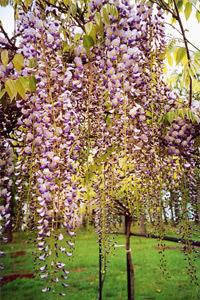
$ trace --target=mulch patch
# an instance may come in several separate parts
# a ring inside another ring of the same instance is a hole
[[[25,263],[25,261],[21,261],[17,262],[14,262],[13,265],[20,265]]]
[[[73,290],[77,290],[77,287],[71,286],[70,285],[70,289]]]
[[[70,272],[77,272],[84,271],[84,268],[78,268],[70,270]]]
[[[24,271],[19,271],[19,273],[15,273],[11,275],[2,276],[0,280],[0,286],[2,286],[8,283],[9,282],[16,280],[18,278],[28,278],[30,279],[35,278],[35,275],[31,273],[27,273]],[[23,256],[27,253],[23,250],[20,250],[22,251],[13,252],[9,254],[11,258],[16,258],[20,256]],[[23,264],[24,262],[25,261],[22,261],[18,262],[14,262],[14,265]]]
[[[166,249],[168,250],[179,249],[183,250],[184,247],[182,246],[166,246],[162,247],[154,247],[154,248],[159,250]]]
[[[21,250],[22,251],[14,252],[10,253],[10,255],[12,258],[16,258],[16,257],[25,255],[27,253],[25,251]]]
[[[8,283],[9,282],[16,280],[18,278],[27,278],[31,279],[37,277],[33,274],[29,273],[16,273],[18,274],[6,275],[8,276],[3,276],[0,281],[0,286],[2,286]]]

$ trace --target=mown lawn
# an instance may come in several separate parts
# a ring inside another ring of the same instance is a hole
[[[135,300],[200,300],[198,289],[195,284],[190,282],[190,277],[187,273],[188,261],[183,259],[183,254],[179,244],[176,243],[166,242],[166,246],[170,248],[165,250],[165,254],[167,270],[169,274],[168,278],[163,274],[160,261],[161,256],[157,248],[158,241],[151,239],[135,237],[131,237],[131,248],[135,274]],[[1,286],[0,299],[5,300],[30,300],[53,299],[52,296],[41,293],[41,289],[44,288],[44,282],[35,272],[32,252],[33,247],[32,243],[28,244],[25,243],[26,233],[15,233],[13,244],[2,245],[6,250],[6,255],[2,260],[6,266],[1,275],[3,278],[3,285]],[[96,300],[98,295],[98,248],[97,237],[92,227],[89,231],[85,229],[79,230],[77,234],[75,245],[73,260],[66,261],[67,267],[70,272],[68,278],[67,282],[69,286],[65,291],[61,289],[59,292],[66,292],[67,296],[61,299],[72,300]],[[113,300],[122,299],[127,300],[126,266],[125,237],[120,235],[116,238],[117,246],[110,256],[111,263],[108,264],[107,274],[103,290],[103,299]],[[200,258],[197,259],[199,278],[200,276]],[[5,281],[5,276],[9,276],[9,280]],[[15,276],[11,282],[11,275]]]

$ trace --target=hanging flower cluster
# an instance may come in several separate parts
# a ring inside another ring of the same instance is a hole
[[[34,75],[37,81],[37,87],[35,93],[27,93],[26,98],[21,100],[17,100],[17,108],[21,110],[22,114],[18,121],[19,140],[22,146],[18,151],[19,156],[17,166],[19,182],[18,187],[18,203],[22,205],[26,211],[25,227],[30,226],[33,230],[37,230],[36,249],[35,255],[39,262],[39,269],[42,277],[50,284],[44,288],[43,292],[51,291],[55,294],[55,289],[51,287],[51,282],[55,283],[66,279],[67,270],[66,265],[63,261],[64,255],[71,258],[73,244],[71,240],[74,234],[73,227],[73,216],[75,207],[76,191],[76,183],[71,179],[77,172],[78,165],[77,158],[77,149],[73,147],[75,135],[79,133],[79,123],[69,86],[72,75],[69,69],[65,68],[59,51],[62,41],[59,32],[60,22],[51,20],[51,9],[47,8],[46,13],[50,15],[47,19],[39,7],[35,6],[33,10],[26,13],[20,12],[17,24],[18,32],[21,36],[18,53],[22,54],[25,59],[24,66],[18,75],[26,77]],[[68,237],[66,247],[61,247],[61,242],[64,238],[62,230],[58,230],[61,226],[65,229],[65,233]],[[9,190],[3,189],[4,197],[9,196]],[[25,176],[28,182],[28,187],[23,186]],[[63,288],[67,287],[66,283],[62,283]],[[46,259],[50,259],[50,263],[46,264]],[[3,207],[3,211],[7,209],[7,205]],[[61,296],[65,295],[64,291]]]
[[[7,141],[3,140],[2,139],[0,146],[1,151],[2,155],[0,160],[1,176],[0,185],[1,187],[0,196],[2,200],[2,204],[0,207],[0,216],[4,219],[5,229],[6,229],[10,226],[11,218],[11,208],[12,204],[11,202],[12,194],[11,196],[12,191],[14,168],[13,161],[14,161],[12,145],[9,145]],[[1,235],[4,242],[7,242],[8,238],[8,237],[3,236],[2,227],[1,225]]]
[[[163,52],[164,48],[164,34],[162,26],[162,14],[160,10],[156,16],[153,16],[152,6],[140,5],[136,8],[132,8],[126,3],[122,4],[116,3],[118,14],[113,16],[109,13],[109,24],[105,24],[105,44],[100,48],[95,47],[91,53],[91,58],[94,63],[90,63],[92,70],[98,69],[97,73],[93,71],[93,82],[100,82],[100,88],[97,87],[93,88],[93,95],[90,107],[92,114],[91,118],[94,118],[99,121],[91,127],[91,135],[98,133],[98,138],[95,142],[94,148],[99,149],[105,153],[108,147],[113,147],[113,152],[118,152],[121,144],[123,150],[120,155],[124,156],[126,162],[134,162],[138,172],[144,173],[144,167],[141,161],[141,156],[145,160],[152,160],[151,164],[155,164],[155,160],[150,157],[147,149],[155,152],[161,132],[159,128],[156,124],[160,113],[166,112],[163,103],[167,103],[171,101],[172,106],[176,98],[171,96],[171,92],[164,84],[162,80],[162,68],[160,56]],[[96,8],[96,2],[92,4],[91,12],[93,13]],[[154,49],[155,53],[151,54]]]
[[[103,17],[107,20],[104,25],[105,43],[102,47],[95,47],[91,50],[90,65],[93,83],[92,90],[92,100],[88,103],[91,113],[90,118],[92,125],[90,129],[90,136],[97,136],[96,141],[92,140],[92,147],[97,150],[95,156],[96,165],[104,163],[104,169],[93,165],[90,170],[99,174],[99,180],[94,176],[94,185],[97,192],[98,214],[98,233],[105,234],[107,228],[111,228],[113,212],[135,215],[139,206],[139,213],[148,214],[160,233],[162,233],[162,193],[169,190],[169,185],[181,190],[186,177],[191,179],[193,170],[197,168],[197,164],[194,158],[199,152],[194,150],[194,138],[199,135],[199,124],[192,124],[185,114],[173,122],[171,127],[167,127],[168,133],[163,136],[163,127],[158,123],[161,116],[167,114],[172,109],[178,109],[176,102],[176,95],[172,93],[164,83],[163,74],[163,65],[162,60],[165,46],[162,10],[158,10],[155,16],[151,5],[140,5],[131,9],[128,3],[115,3],[119,14],[113,14],[106,5],[95,2],[91,3],[91,14],[107,7],[108,15]],[[89,66],[81,64],[82,77],[86,78]],[[195,200],[193,204],[192,219],[197,215]],[[188,169],[188,158],[191,169],[191,175]],[[80,59],[85,59],[79,49]],[[185,194],[181,192],[181,197],[185,198]],[[94,84],[98,82],[99,88]],[[195,192],[193,198],[197,199]],[[186,204],[188,217],[188,207]]]

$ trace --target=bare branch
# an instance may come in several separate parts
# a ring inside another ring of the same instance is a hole
[[[18,49],[15,44],[16,43],[13,43],[12,39],[10,39],[8,35],[4,29],[1,23],[0,26],[0,30],[4,35],[8,42],[10,46],[8,46],[9,49],[14,50],[18,50]]]
[[[173,25],[167,22],[164,23],[170,26],[175,30],[181,35],[183,34]],[[189,44],[193,47],[198,51],[200,51],[200,48],[197,47],[191,42],[186,38],[188,44]]]
[[[69,9],[69,7],[65,5],[64,5],[65,7],[58,6],[54,4],[53,4],[47,0],[43,0],[46,4],[55,8],[59,10],[58,11],[62,12],[63,13],[67,13]],[[82,29],[84,31],[85,31],[84,22],[84,18],[82,17],[83,24],[80,22],[79,17],[80,17],[78,14],[77,16],[73,16],[73,18],[76,22]],[[41,3],[41,1],[39,0],[40,5]]]

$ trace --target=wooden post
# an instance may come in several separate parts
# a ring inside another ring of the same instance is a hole
[[[127,276],[128,294],[128,300],[134,300],[134,270],[131,255],[130,243],[131,225],[132,221],[132,217],[126,215],[125,218],[125,225],[126,243],[126,248],[127,266]]]
[[[170,190],[170,196],[169,203],[171,214],[171,221],[172,227],[175,227],[174,215],[173,208],[174,198],[174,194],[172,190]]]

